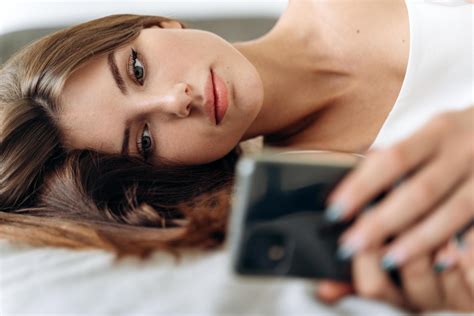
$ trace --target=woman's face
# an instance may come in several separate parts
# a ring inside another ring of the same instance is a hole
[[[263,102],[263,87],[255,67],[229,43],[212,33],[198,30],[177,28],[177,23],[170,22],[162,28],[155,27],[142,30],[137,39],[115,50],[113,54],[95,57],[73,73],[66,83],[61,98],[62,111],[59,115],[59,122],[65,138],[66,145],[71,148],[91,148],[102,152],[119,153],[142,157],[152,163],[157,155],[184,164],[200,164],[216,160],[224,156],[234,148],[257,115]]]

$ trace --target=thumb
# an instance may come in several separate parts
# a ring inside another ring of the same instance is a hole
[[[342,298],[350,294],[354,293],[354,289],[350,283],[341,282],[329,280],[322,280],[317,283],[315,294],[317,298],[327,304],[332,304],[336,302]]]

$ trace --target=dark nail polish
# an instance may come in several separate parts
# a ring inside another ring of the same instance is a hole
[[[397,264],[396,260],[390,255],[386,255],[382,258],[381,262],[381,266],[384,270],[389,271],[396,269],[398,267]]]
[[[445,262],[441,261],[437,262],[433,265],[433,270],[438,273],[440,273],[447,269],[449,266],[449,264]]]
[[[462,236],[458,235],[455,235],[454,240],[456,245],[458,249],[462,251],[466,249],[466,245],[464,240]]]
[[[343,217],[344,209],[343,205],[339,203],[333,203],[329,205],[329,207],[325,210],[324,215],[324,217],[326,221],[333,223],[341,221]]]
[[[344,261],[349,259],[352,258],[356,251],[356,249],[350,246],[344,244],[340,246],[337,251],[337,258]]]

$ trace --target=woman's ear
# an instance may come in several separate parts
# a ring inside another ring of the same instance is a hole
[[[181,29],[183,28],[180,22],[173,20],[169,20],[171,21],[164,21],[160,22],[160,27],[163,28],[170,28]]]

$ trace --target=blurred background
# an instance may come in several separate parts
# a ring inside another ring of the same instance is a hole
[[[259,37],[270,30],[286,7],[288,0],[164,0],[142,1],[125,0],[93,1],[67,0],[57,1],[14,0],[2,2],[0,13],[0,65],[18,49],[40,37],[61,28],[111,14],[126,13],[153,15],[159,15],[180,20],[190,28],[195,28],[210,31],[219,35],[229,41],[237,41],[248,40]]]

